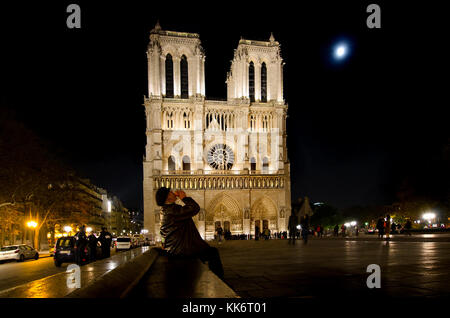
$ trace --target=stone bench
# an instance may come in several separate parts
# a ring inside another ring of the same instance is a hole
[[[106,274],[89,286],[76,290],[67,297],[84,298],[99,298],[103,297],[124,298],[128,297],[135,298],[235,298],[239,297],[236,293],[210,270],[207,265],[203,264],[200,260],[193,258],[179,258],[169,257],[157,248],[153,248],[138,257],[120,266]]]
[[[206,264],[195,258],[181,258],[169,257],[159,249],[159,255],[149,271],[144,276],[136,287],[130,294],[131,297],[162,298],[238,298],[239,296],[224,282],[211,271]]]

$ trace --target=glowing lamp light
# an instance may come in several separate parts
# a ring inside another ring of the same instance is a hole
[[[351,223],[345,223],[344,226],[346,227],[350,227],[351,225]]]
[[[92,227],[87,227],[86,230],[88,232],[92,232],[93,231]]]
[[[27,221],[27,226],[31,228],[36,228],[37,226],[37,222],[33,221],[29,221],[28,223]]]
[[[297,229],[300,230],[301,229],[301,225],[297,225]]]
[[[72,227],[68,226],[64,226],[64,228],[63,228],[65,232],[71,232],[72,231]]]
[[[422,217],[424,219],[429,221],[435,218],[436,218],[436,214],[431,212],[427,212],[429,213],[424,213]]]
[[[350,222],[351,227],[352,226],[354,226],[358,223],[355,221],[354,221]]]

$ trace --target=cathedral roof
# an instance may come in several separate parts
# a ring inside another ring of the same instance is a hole
[[[272,33],[269,41],[261,41],[245,39],[241,38],[239,42],[239,44],[249,45],[256,46],[269,47],[278,46],[279,44],[279,42],[275,41],[275,40]]]
[[[195,33],[182,32],[165,30],[162,29],[158,21],[155,26],[150,32],[151,34],[155,34],[169,36],[181,37],[188,38],[199,38],[199,34]]]

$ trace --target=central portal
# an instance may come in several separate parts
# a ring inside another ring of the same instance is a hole
[[[243,233],[243,219],[241,210],[237,202],[233,198],[226,194],[222,193],[214,198],[211,202],[208,209],[206,211],[206,224],[205,233],[207,239],[213,238],[217,228],[221,226],[224,232],[231,232],[232,235],[238,235]]]

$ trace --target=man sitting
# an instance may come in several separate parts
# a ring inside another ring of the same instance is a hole
[[[221,278],[223,278],[223,269],[219,254],[217,249],[208,245],[201,237],[192,219],[200,210],[199,205],[191,198],[186,196],[184,191],[171,192],[169,188],[161,187],[156,194],[156,201],[159,206],[162,206],[162,211],[163,217],[160,232],[163,241],[165,250],[169,256],[193,257],[197,257],[204,262],[207,261],[211,271]],[[185,203],[184,207],[174,202],[179,198]]]

